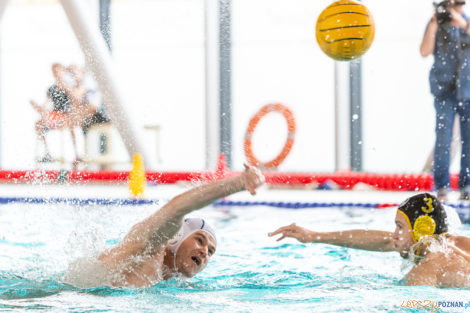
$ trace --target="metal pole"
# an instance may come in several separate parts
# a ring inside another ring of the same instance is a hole
[[[112,52],[111,35],[110,11],[111,4],[109,0],[99,0],[99,25],[100,31],[104,39],[110,53]],[[108,142],[112,139],[107,137],[107,136],[104,132],[99,134],[99,151],[102,156],[108,153],[107,149],[109,148]]]
[[[78,0],[61,0],[62,5],[74,32],[79,42],[87,63],[90,67],[102,93],[106,110],[122,138],[130,157],[136,153],[142,153],[144,161],[148,160],[143,149],[139,139],[136,135],[136,131],[128,119],[128,115],[125,109],[127,107],[124,102],[119,88],[112,72],[112,68],[110,55],[99,31],[90,25],[87,21]]]
[[[226,155],[227,165],[230,169],[232,166],[232,113],[231,90],[231,0],[219,0],[219,53],[220,97],[220,152]]]
[[[357,59],[349,62],[350,66],[350,137],[351,135],[350,143],[351,147],[350,149],[351,169],[354,171],[362,171],[362,148],[363,144],[362,133],[362,74],[361,59]]]
[[[351,169],[350,156],[350,123],[350,99],[349,95],[350,91],[349,76],[349,67],[347,63],[335,61],[335,79],[334,83],[335,91],[335,171],[347,171]]]
[[[214,169],[217,164],[218,156],[220,152],[220,122],[219,113],[220,109],[219,92],[219,29],[218,0],[205,0],[205,51],[205,104],[205,165],[206,169]]]
[[[105,41],[109,51],[112,52],[111,33],[110,12],[110,10],[111,0],[99,0],[99,15],[100,13],[99,19],[100,31]]]

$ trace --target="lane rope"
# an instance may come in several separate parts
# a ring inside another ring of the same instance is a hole
[[[398,206],[398,203],[389,203],[345,202],[297,202],[275,201],[242,201],[220,200],[213,203],[214,206],[265,206],[292,209],[325,208],[373,208],[378,209],[394,207]],[[26,203],[35,204],[51,204],[94,205],[154,205],[159,204],[162,199],[137,199],[115,198],[69,198],[53,197],[49,198],[41,197],[0,197],[0,204]],[[461,202],[463,203],[447,203],[445,204],[456,209],[470,209],[470,203]],[[169,199],[164,200],[166,203]]]
[[[329,208],[348,209],[381,209],[397,207],[399,203],[376,203],[354,202],[295,202],[273,201],[241,201],[221,200],[214,203],[213,206],[218,207],[238,207],[265,206],[286,209],[292,209],[296,210],[301,209]],[[162,200],[165,204],[169,199],[160,200],[156,199],[134,199],[112,198],[108,199],[98,198],[67,198],[53,197],[49,198],[39,197],[0,197],[0,205],[20,203],[29,204],[59,204],[77,206],[130,206],[153,205],[158,205]],[[470,203],[463,203],[446,203],[446,205],[455,208],[462,222],[470,225]]]
[[[117,198],[113,199],[93,198],[63,198],[55,197],[51,198],[31,197],[0,197],[0,204],[12,204],[16,203],[35,204],[62,204],[80,206],[98,205],[103,206],[121,206],[125,205],[130,206],[145,205],[149,205],[158,204],[160,200],[152,199],[154,200],[138,199],[123,199]]]

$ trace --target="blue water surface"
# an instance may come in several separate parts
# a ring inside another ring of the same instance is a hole
[[[0,207],[0,311],[28,312],[37,310],[43,312],[195,312],[367,312],[431,312],[431,310],[401,307],[409,300],[456,301],[469,301],[469,290],[403,286],[401,282],[409,266],[394,252],[384,253],[363,251],[321,244],[302,244],[290,239],[278,242],[266,235],[269,231],[292,222],[316,230],[328,230],[362,228],[391,230],[394,214],[393,210],[330,209],[326,210],[307,209],[295,211],[262,207],[221,209],[209,207],[196,215],[205,217],[217,230],[219,245],[215,256],[204,272],[187,281],[173,279],[148,288],[114,288],[104,287],[81,289],[62,283],[61,278],[70,262],[76,258],[92,253],[119,242],[133,224],[154,211],[155,207],[122,207],[114,208],[94,206],[85,207],[38,205],[21,206],[12,204]],[[466,224],[460,232],[470,235],[470,229]],[[440,312],[466,311],[462,309],[446,310]]]

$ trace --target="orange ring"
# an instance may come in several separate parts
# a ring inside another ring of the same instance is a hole
[[[296,127],[295,119],[291,110],[282,104],[277,103],[275,104],[269,104],[264,106],[251,118],[245,135],[244,146],[244,151],[250,165],[266,168],[277,168],[287,156],[293,146]],[[262,164],[254,155],[252,147],[252,136],[257,125],[261,119],[263,117],[269,113],[274,111],[282,114],[286,120],[288,127],[288,134],[287,139],[283,148],[279,155],[271,161]]]

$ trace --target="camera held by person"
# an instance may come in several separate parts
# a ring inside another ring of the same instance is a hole
[[[434,2],[436,18],[438,24],[440,25],[448,23],[452,21],[452,19],[451,8],[454,6],[458,6],[465,5],[465,1],[459,0],[461,1],[440,0],[442,1],[436,1]]]
[[[450,22],[452,18],[451,15],[450,10],[451,4],[449,0],[443,0],[445,1],[436,2],[434,3],[436,15],[436,18],[439,25],[441,25]]]

